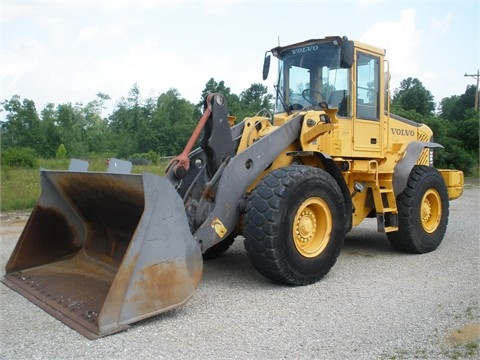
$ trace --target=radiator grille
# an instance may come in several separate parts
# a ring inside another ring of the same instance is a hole
[[[430,163],[430,150],[429,148],[425,148],[421,153],[417,161],[418,166],[419,165],[429,165]],[[418,141],[423,142],[428,142],[431,140],[429,134],[425,133],[421,131],[418,131]]]

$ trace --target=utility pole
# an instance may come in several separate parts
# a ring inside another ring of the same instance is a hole
[[[479,107],[479,83],[480,73],[480,69],[477,69],[477,74],[469,74],[465,73],[464,77],[471,77],[476,78],[476,86],[475,103],[475,110],[478,111]]]

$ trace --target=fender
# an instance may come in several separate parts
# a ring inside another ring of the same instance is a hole
[[[409,176],[412,169],[416,163],[421,152],[426,148],[444,148],[443,146],[437,143],[427,142],[422,142],[414,141],[408,144],[403,157],[397,164],[394,169],[393,180],[393,186],[395,195],[398,196],[406,188]]]
[[[223,162],[204,190],[201,201],[209,201],[210,197],[214,199],[210,209],[207,209],[205,219],[194,233],[194,238],[202,245],[202,253],[227,237],[234,229],[240,217],[239,203],[244,197],[249,185],[262,173],[285,148],[286,144],[290,144],[299,139],[303,115],[297,115],[274,131],[260,139],[240,153],[230,158],[225,158]],[[216,192],[212,194],[214,182],[218,182]]]

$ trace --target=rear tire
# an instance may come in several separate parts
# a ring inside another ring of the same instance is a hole
[[[246,209],[244,230],[245,246],[249,258],[253,265],[261,274],[274,281],[290,285],[306,285],[316,282],[326,275],[335,263],[343,245],[344,235],[344,218],[345,210],[344,199],[337,183],[326,171],[314,167],[298,165],[274,170],[261,180],[251,194]]]
[[[399,213],[399,231],[387,233],[388,239],[393,247],[398,250],[404,252],[421,254],[433,251],[439,246],[443,239],[447,227],[449,211],[449,201],[447,189],[444,180],[440,174],[435,168],[424,166],[415,166],[410,173],[406,189],[397,197],[397,205]]]

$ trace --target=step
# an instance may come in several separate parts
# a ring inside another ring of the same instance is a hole
[[[379,189],[380,193],[384,194],[385,193],[392,193],[393,195],[393,189]]]
[[[387,213],[396,212],[397,210],[397,208],[393,208],[388,207],[384,208],[383,209],[383,213]]]
[[[398,227],[394,226],[387,226],[389,227],[385,227],[384,230],[387,234],[387,232],[391,232],[398,231]]]

